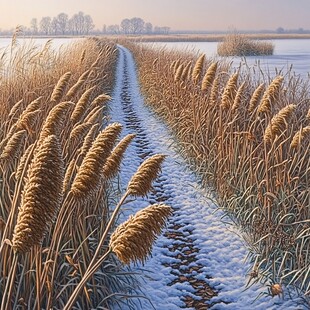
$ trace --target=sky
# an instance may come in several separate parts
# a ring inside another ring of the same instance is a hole
[[[210,31],[235,29],[240,30],[258,30],[267,29],[274,30],[280,27],[287,29],[295,29],[299,28],[310,29],[310,0],[0,0],[0,29],[7,29],[14,28],[18,25],[30,26],[31,18],[37,18],[39,22],[44,15],[53,17],[63,12],[71,16],[80,11],[90,15],[98,29],[102,29],[103,25],[119,24],[124,18],[140,17],[146,22],[150,22],[155,26],[167,26],[174,30],[199,30]]]

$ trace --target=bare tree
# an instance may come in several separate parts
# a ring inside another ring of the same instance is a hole
[[[107,33],[112,34],[119,34],[120,30],[119,27],[120,26],[116,24],[114,25],[109,25],[107,28]]]
[[[57,20],[58,24],[58,28],[61,34],[64,35],[66,32],[68,28],[68,19],[69,21],[68,15],[64,13],[60,13],[59,15],[58,13]]]
[[[50,25],[51,32],[52,34],[57,35],[59,29],[58,25],[58,21],[56,17],[54,17],[51,22],[51,27]]]
[[[147,34],[151,34],[153,31],[153,25],[152,24],[148,22],[149,23],[145,23],[145,31]]]
[[[86,34],[88,35],[90,32],[90,31],[94,29],[95,25],[94,25],[92,17],[89,15],[85,15],[84,20],[84,29]]]
[[[47,16],[48,17],[43,17],[40,22],[40,28],[42,32],[46,35],[48,35],[50,31],[51,25],[51,17]]]
[[[143,32],[144,27],[144,23],[143,19],[135,17],[130,20],[131,22],[131,33],[134,34],[139,34]]]
[[[33,18],[31,21],[31,28],[30,26],[32,34],[36,35],[38,32],[38,23],[36,18]]]
[[[129,34],[131,30],[131,21],[128,19],[123,19],[121,22],[121,29],[124,34]]]

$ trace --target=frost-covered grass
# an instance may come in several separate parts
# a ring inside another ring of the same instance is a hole
[[[310,289],[309,225],[310,215],[309,167],[310,163],[309,131],[309,83],[294,77],[291,71],[272,78],[258,70],[254,71],[244,68],[234,71],[226,63],[175,51],[157,50],[130,44],[138,64],[141,85],[148,102],[169,124],[183,148],[183,152],[205,184],[212,185],[217,193],[219,203],[242,228],[246,240],[251,248],[249,258],[252,263],[251,283],[266,279],[274,283],[291,284],[303,291],[307,295]]]

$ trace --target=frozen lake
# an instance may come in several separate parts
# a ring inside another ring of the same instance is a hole
[[[284,75],[292,64],[294,72],[304,78],[310,77],[310,39],[280,39],[271,41],[275,47],[273,56],[250,56],[245,58],[235,57],[230,57],[234,66],[239,66],[240,61],[245,62],[251,67],[260,65],[261,69],[265,72],[269,71],[271,74],[275,74],[275,68],[282,70]],[[145,43],[148,45],[153,45],[156,47],[162,47],[164,46],[169,49],[174,49],[198,52],[199,51],[204,53],[209,57],[217,57],[217,48],[218,42],[167,42],[163,43]]]

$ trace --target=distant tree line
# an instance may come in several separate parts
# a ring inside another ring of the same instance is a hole
[[[120,34],[129,35],[152,34],[168,34],[170,31],[170,27],[162,27],[154,26],[149,22],[145,22],[142,18],[136,17],[129,19],[127,18],[122,20],[120,24],[110,25],[105,25],[100,29],[96,29],[93,20],[91,16],[81,11],[70,17],[65,13],[61,13],[54,17],[45,16],[40,19],[34,18],[31,19],[29,27],[25,26],[20,27],[25,35],[32,35],[36,36],[42,35],[46,36],[69,35],[77,35],[77,36],[93,34]],[[0,30],[0,35],[10,35],[14,30]]]

